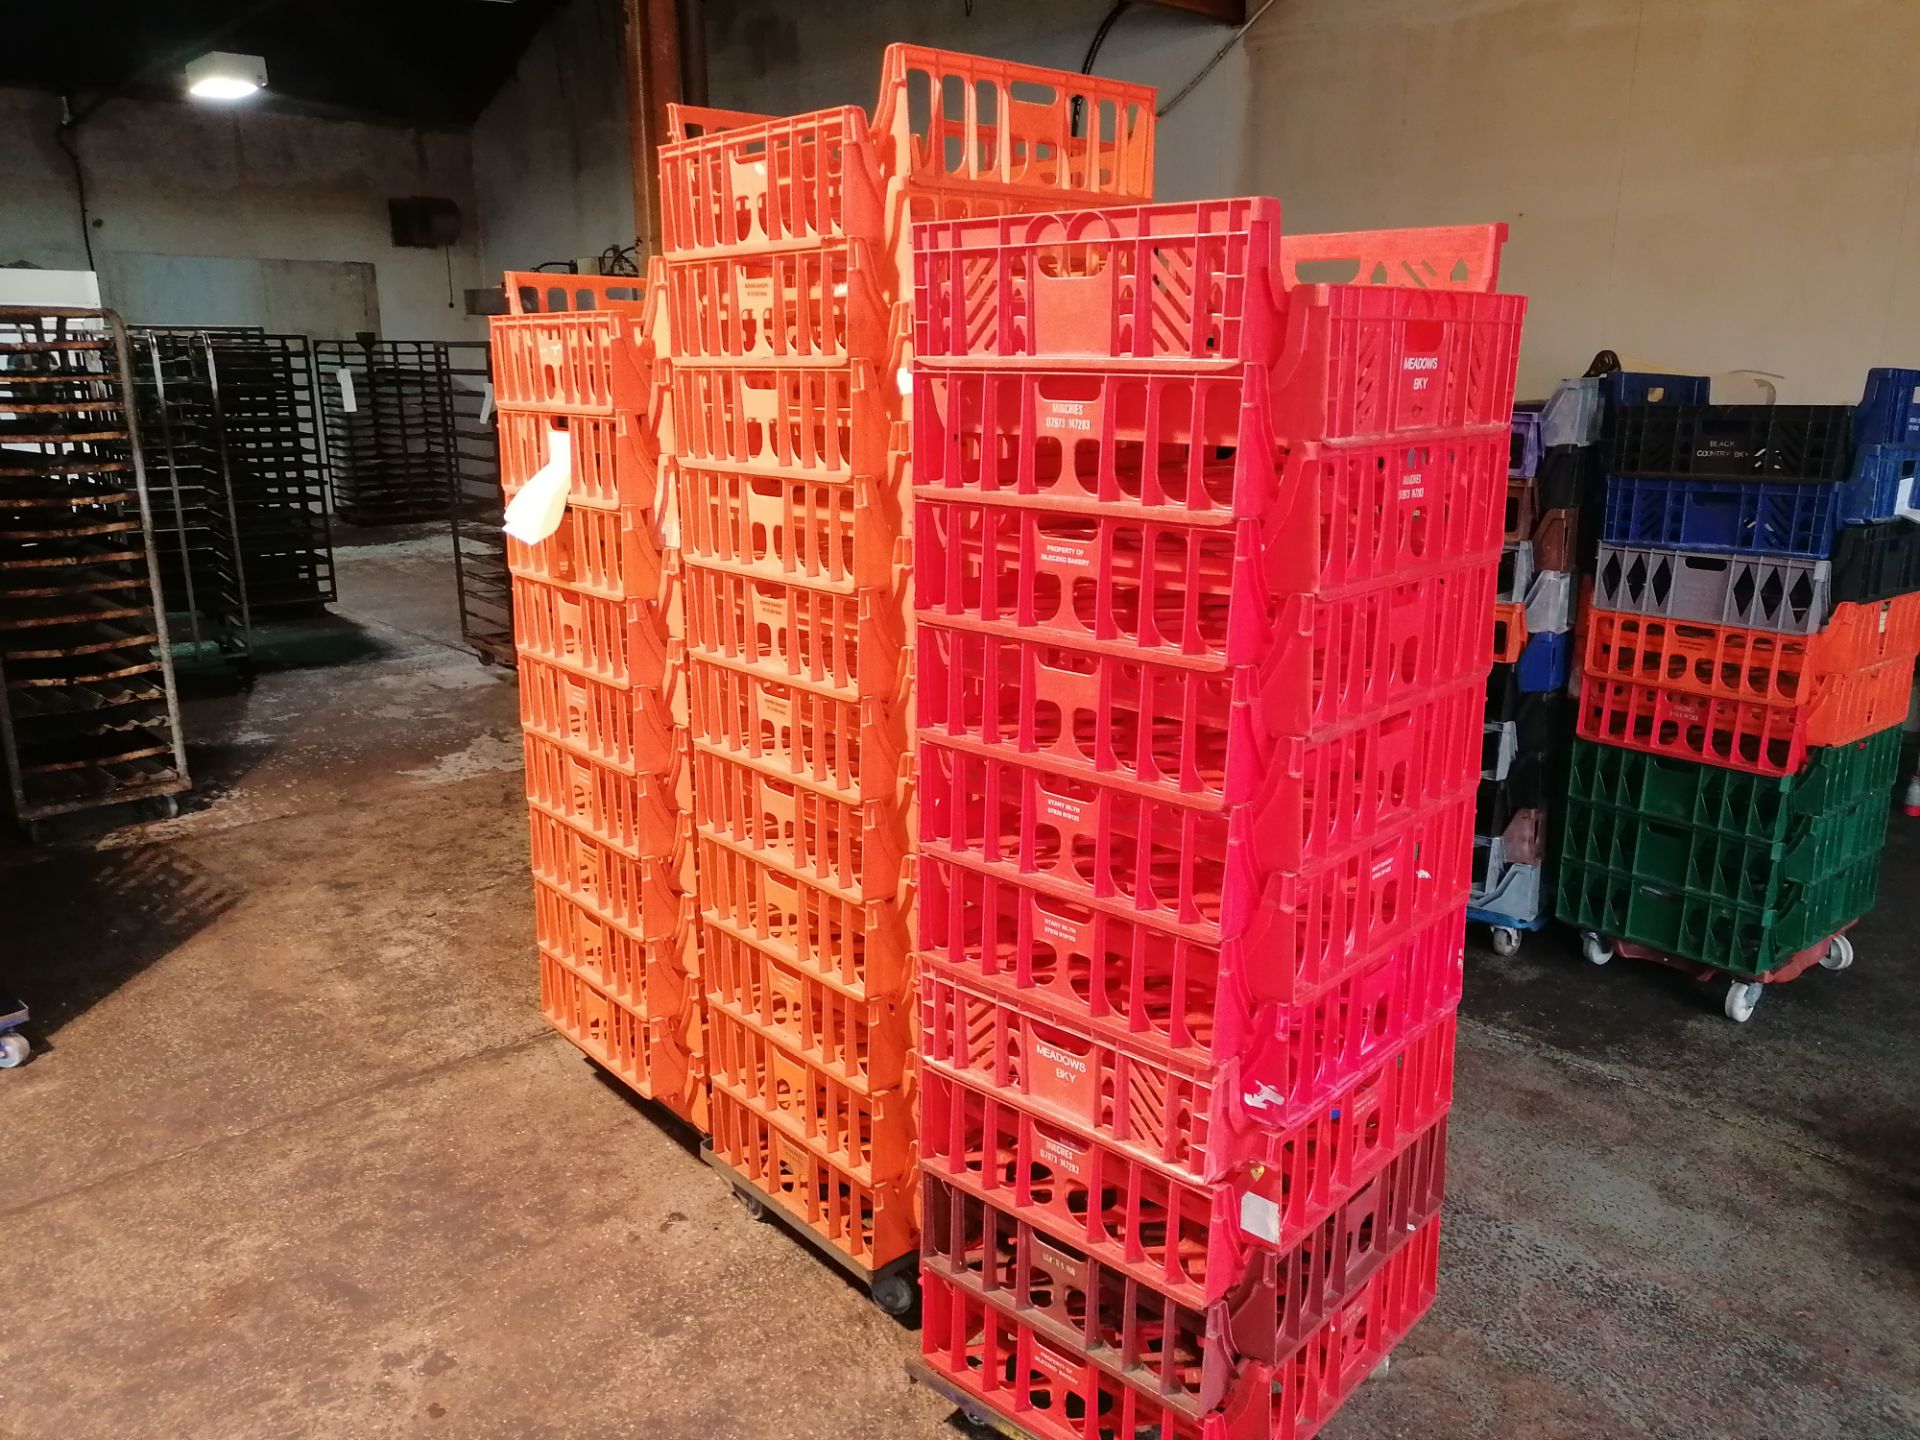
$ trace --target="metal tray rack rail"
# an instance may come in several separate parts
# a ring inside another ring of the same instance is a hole
[[[224,660],[244,670],[250,666],[252,639],[247,579],[226,445],[217,370],[209,336],[205,333],[134,330],[132,365],[144,462],[154,515],[155,540],[176,660]]]
[[[447,356],[452,465],[449,481],[456,575],[463,635],[484,661],[509,666],[515,664],[510,583],[507,568],[498,438],[492,407],[490,345],[486,342],[449,342],[443,346]]]
[[[322,341],[315,345],[329,448],[334,460],[334,511],[346,524],[369,525],[443,519],[447,512],[454,443],[450,411],[450,358],[444,342],[360,339],[352,341]]]
[[[0,734],[14,815],[30,829],[50,816],[111,804],[175,796],[189,786],[133,393],[131,343],[117,316],[108,310],[0,307]]]

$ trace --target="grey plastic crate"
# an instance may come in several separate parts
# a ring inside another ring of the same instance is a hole
[[[1498,573],[1496,603],[1514,603],[1524,598],[1535,574],[1533,550],[1531,541],[1510,541],[1504,545]]]
[[[1747,553],[1706,553],[1601,545],[1598,552],[1593,603],[1602,609],[1795,634],[1813,634],[1823,627],[1832,610],[1831,561]]]
[[[1533,576],[1525,592],[1526,622],[1528,635],[1564,632],[1572,627],[1574,575],[1564,571],[1543,571]]]
[[[1602,401],[1599,378],[1564,380],[1546,404],[1541,414],[1541,440],[1546,448],[1593,445],[1599,440],[1602,416]]]
[[[1518,724],[1514,721],[1484,722],[1481,777],[1487,780],[1500,781],[1506,779],[1518,754]]]
[[[1542,917],[1543,867],[1534,865],[1520,865],[1508,859],[1504,841],[1498,838],[1475,838],[1474,876],[1467,904],[1474,910],[1507,918],[1522,926],[1529,926]]]

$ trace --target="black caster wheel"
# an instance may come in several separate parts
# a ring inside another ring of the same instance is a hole
[[[911,1312],[918,1298],[918,1287],[907,1275],[888,1275],[877,1279],[871,1287],[870,1294],[875,1305],[884,1313],[894,1318],[902,1318]]]
[[[758,1196],[743,1190],[736,1189],[733,1195],[751,1221],[764,1223],[768,1218],[766,1203]]]

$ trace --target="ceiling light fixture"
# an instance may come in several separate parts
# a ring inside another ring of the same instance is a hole
[[[188,93],[197,98],[225,102],[237,101],[253,95],[267,84],[266,66],[263,57],[226,52],[210,52],[186,64],[185,71]]]

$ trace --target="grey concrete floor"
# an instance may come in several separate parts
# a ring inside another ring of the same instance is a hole
[[[429,535],[341,549],[341,600],[330,617],[272,631],[268,666],[250,692],[196,686],[186,710],[198,790],[188,814],[36,851],[0,853],[0,982],[35,1005],[35,1062],[0,1076],[0,1246],[6,1289],[0,1328],[0,1436],[7,1440],[406,1436],[709,1440],[913,1440],[951,1435],[947,1407],[903,1378],[915,1339],[777,1229],[752,1224],[680,1140],[546,1028],[536,1012],[514,688],[459,648],[445,542]],[[1744,1030],[1718,1017],[1718,995],[1650,966],[1589,967],[1548,934],[1511,959],[1469,957],[1441,1301],[1395,1360],[1324,1433],[1332,1440],[1898,1440],[1920,1435],[1920,1072],[1914,890],[1920,878],[1920,827],[1896,819],[1880,911],[1859,928],[1860,964],[1771,995]]]

